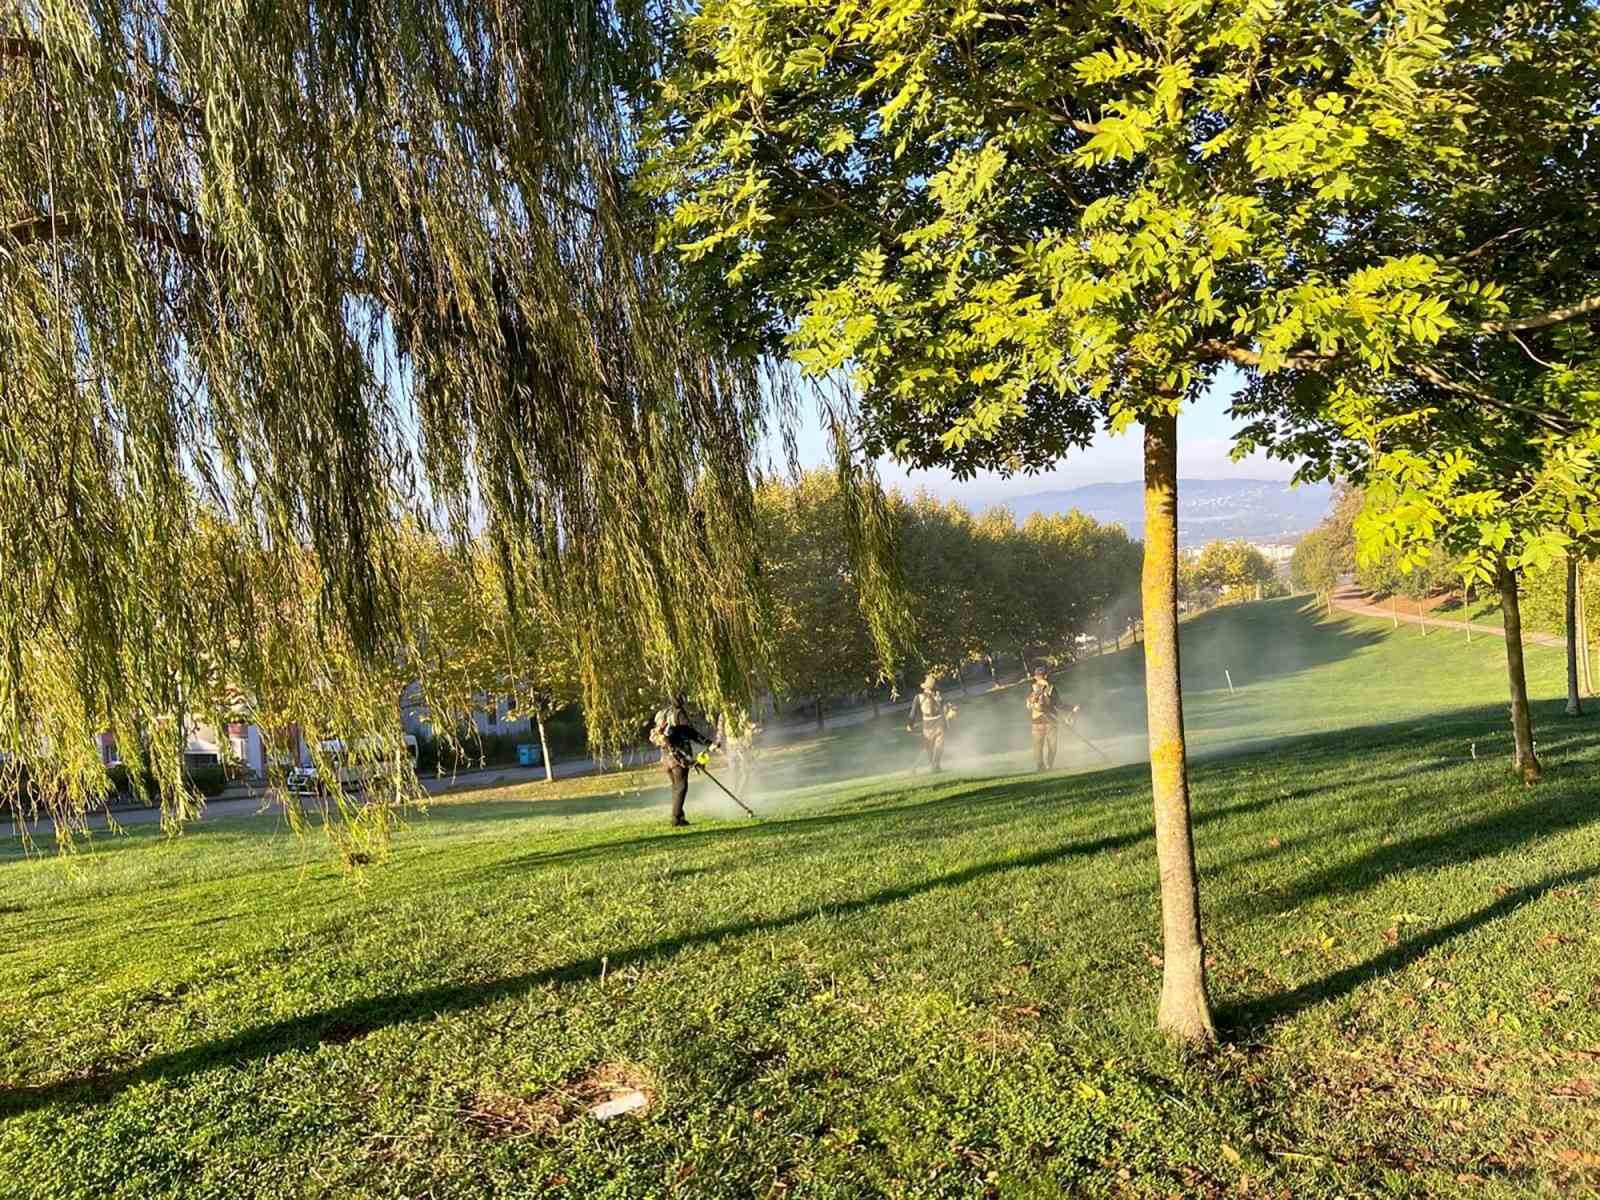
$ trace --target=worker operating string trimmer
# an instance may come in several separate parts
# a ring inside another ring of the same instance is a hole
[[[1054,767],[1058,746],[1060,728],[1064,727],[1107,763],[1112,761],[1108,755],[1074,727],[1074,721],[1081,708],[1078,704],[1067,707],[1062,704],[1045,668],[1041,666],[1034,670],[1032,684],[1026,698],[1036,770],[1045,771]]]
[[[752,818],[757,818],[757,814],[730,789],[712,774],[707,766],[708,754],[703,751],[694,759],[694,766],[709,780]]]
[[[656,713],[650,733],[650,742],[660,748],[662,766],[668,775],[671,789],[671,823],[675,828],[688,825],[684,812],[690,770],[698,770],[753,818],[756,814],[708,771],[706,764],[709,756],[704,752],[696,754],[694,747],[696,743],[709,747],[714,745],[714,739],[700,731],[690,720],[684,695],[681,691],[674,694],[671,703]]]

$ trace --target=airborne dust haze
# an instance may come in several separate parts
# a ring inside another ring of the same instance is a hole
[[[969,669],[966,689],[952,676],[940,681],[943,698],[958,711],[947,727],[942,776],[930,776],[920,733],[905,731],[912,697],[908,692],[873,717],[870,707],[830,713],[820,736],[811,718],[769,723],[760,738],[744,798],[759,811],[776,812],[804,799],[805,788],[876,779],[895,786],[915,786],[936,778],[1013,776],[1034,770],[1026,697],[1029,680],[1011,658],[995,684],[981,668]],[[1292,675],[1350,650],[1350,632],[1333,635],[1312,623],[1273,621],[1270,636],[1254,636],[1237,622],[1209,621],[1203,616],[1180,626],[1181,663],[1191,758],[1210,758],[1262,745],[1272,724],[1249,685],[1272,676]],[[1103,655],[1092,652],[1052,673],[1061,708],[1082,707],[1073,724],[1060,730],[1055,773],[1078,773],[1147,761],[1142,642]],[[707,816],[739,818],[744,815],[703,778],[692,781],[692,807]],[[725,762],[717,755],[711,769],[726,783],[734,782]]]

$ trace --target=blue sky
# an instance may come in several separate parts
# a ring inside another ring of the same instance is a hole
[[[956,482],[946,472],[910,471],[891,461],[880,465],[885,484],[907,491],[920,487],[974,506],[1015,496],[1105,482],[1135,481],[1141,477],[1141,445],[1137,427],[1118,437],[1102,431],[1088,450],[1072,455],[1050,472],[1007,479],[989,473],[970,481]],[[1179,471],[1182,478],[1251,478],[1288,480],[1294,465],[1257,455],[1235,463],[1230,458],[1231,443],[1238,424],[1227,413],[1232,394],[1242,382],[1236,372],[1225,371],[1206,394],[1186,409],[1179,420]],[[815,422],[808,422],[798,441],[803,465],[820,465],[827,461],[825,438]]]

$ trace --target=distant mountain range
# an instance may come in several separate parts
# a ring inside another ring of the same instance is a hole
[[[1197,546],[1214,539],[1243,539],[1264,544],[1291,542],[1315,527],[1331,510],[1332,488],[1326,484],[1307,484],[1292,488],[1284,481],[1253,479],[1179,479],[1179,543],[1183,546]],[[1140,538],[1143,520],[1143,487],[1139,481],[1095,484],[1016,497],[1006,502],[1020,522],[1035,512],[1054,514],[1077,509],[1101,522],[1122,524],[1132,537]]]

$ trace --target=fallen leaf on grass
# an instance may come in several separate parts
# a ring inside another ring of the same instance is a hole
[[[1588,1078],[1577,1078],[1562,1084],[1551,1091],[1551,1098],[1580,1100],[1595,1097],[1597,1089],[1593,1080]]]

